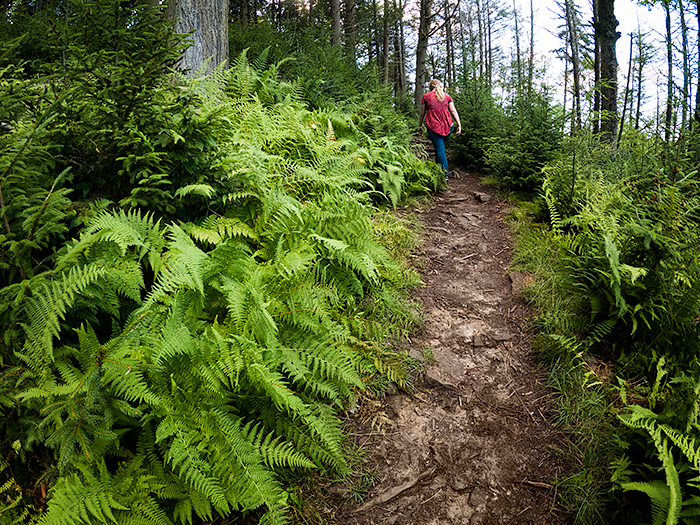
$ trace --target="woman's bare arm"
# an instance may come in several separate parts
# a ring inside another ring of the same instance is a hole
[[[457,128],[456,133],[458,136],[461,132],[461,122],[457,111],[453,102],[454,101],[450,101],[448,107],[455,120],[457,123]]]

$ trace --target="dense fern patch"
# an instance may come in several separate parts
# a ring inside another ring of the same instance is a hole
[[[377,205],[394,206],[407,196],[432,191],[444,183],[433,163],[418,160],[401,137],[379,136],[380,122],[365,123],[362,110],[312,109],[305,104],[303,85],[278,79],[279,64],[269,66],[264,53],[252,63],[245,53],[209,78],[182,79],[168,68],[181,40],[168,32],[167,24],[144,8],[142,16],[153,24],[132,25],[127,33],[154,47],[162,34],[169,48],[156,55],[133,54],[121,61],[92,51],[84,37],[92,29],[78,22],[66,28],[66,40],[75,39],[61,81],[67,89],[53,89],[56,78],[45,78],[48,89],[39,89],[17,68],[0,69],[0,99],[13,117],[13,133],[0,135],[0,187],[2,198],[0,321],[3,333],[0,414],[4,428],[1,493],[9,503],[0,505],[3,519],[44,524],[93,523],[186,523],[257,509],[266,523],[287,523],[288,490],[280,473],[292,469],[347,470],[337,410],[351,401],[368,369],[402,381],[401,360],[386,359],[384,342],[413,319],[402,298],[419,279],[386,248],[381,229],[406,230],[402,222],[384,213],[381,225],[373,220]],[[29,488],[33,482],[49,487],[46,508],[30,503]],[[45,455],[31,479],[17,479],[13,472]],[[108,76],[119,78],[96,97],[87,84]],[[23,104],[14,97],[18,83],[26,86],[29,103]],[[148,76],[128,77],[137,64],[147,67]]]

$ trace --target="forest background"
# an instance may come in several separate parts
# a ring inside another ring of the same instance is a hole
[[[650,2],[665,21],[660,46],[643,32],[619,35],[612,0],[595,1],[589,18],[573,0],[557,2],[560,78],[551,86],[535,48],[534,9],[495,0],[402,2],[178,1],[166,5],[110,0],[1,0],[0,7],[0,322],[2,326],[0,392],[0,519],[5,523],[198,523],[240,518],[267,523],[319,522],[302,489],[308,476],[346,480],[352,477],[338,412],[394,383],[405,389],[421,365],[390,345],[420,324],[420,314],[409,293],[421,280],[407,262],[417,240],[411,220],[393,211],[404,201],[424,198],[445,185],[440,171],[409,143],[416,128],[416,108],[429,77],[443,78],[462,118],[463,135],[451,139],[453,164],[483,173],[514,205],[510,220],[518,239],[512,267],[530,274],[526,297],[537,307],[535,347],[559,396],[550,416],[567,438],[557,453],[572,469],[556,482],[559,501],[577,523],[697,523],[700,515],[698,320],[700,316],[698,213],[700,13],[696,2]],[[664,66],[663,90],[648,87],[652,61]],[[620,41],[631,48],[629,64],[616,62]]]

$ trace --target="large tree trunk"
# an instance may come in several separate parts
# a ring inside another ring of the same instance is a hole
[[[332,38],[331,42],[333,46],[341,44],[341,4],[340,0],[330,0],[330,3],[332,15]]]
[[[169,19],[175,21],[174,30],[178,33],[192,33],[193,44],[185,50],[178,66],[190,75],[197,73],[210,74],[216,66],[228,61],[229,57],[228,24],[228,17],[229,9],[228,0],[169,0],[166,7],[165,16]],[[206,61],[206,69],[201,70]]]
[[[614,14],[614,0],[598,0],[599,9],[598,20],[595,30],[599,37],[600,53],[601,131],[605,140],[614,145],[618,121],[617,104],[617,72],[618,64],[616,54],[616,43],[621,35],[616,30],[618,23]]]
[[[429,33],[430,32],[432,0],[420,0],[420,12],[418,38],[416,50],[416,80],[414,96],[414,102],[417,110],[420,106],[426,81],[426,63]]]

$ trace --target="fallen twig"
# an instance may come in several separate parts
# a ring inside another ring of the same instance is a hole
[[[414,486],[422,480],[433,475],[436,469],[435,467],[423,472],[416,477],[398,486],[392,488],[379,495],[353,511],[353,513],[358,513],[373,507],[387,502]]]
[[[542,488],[547,490],[551,490],[553,488],[550,484],[542,482],[532,481],[526,479],[522,481],[523,484],[527,484],[535,487]]]

